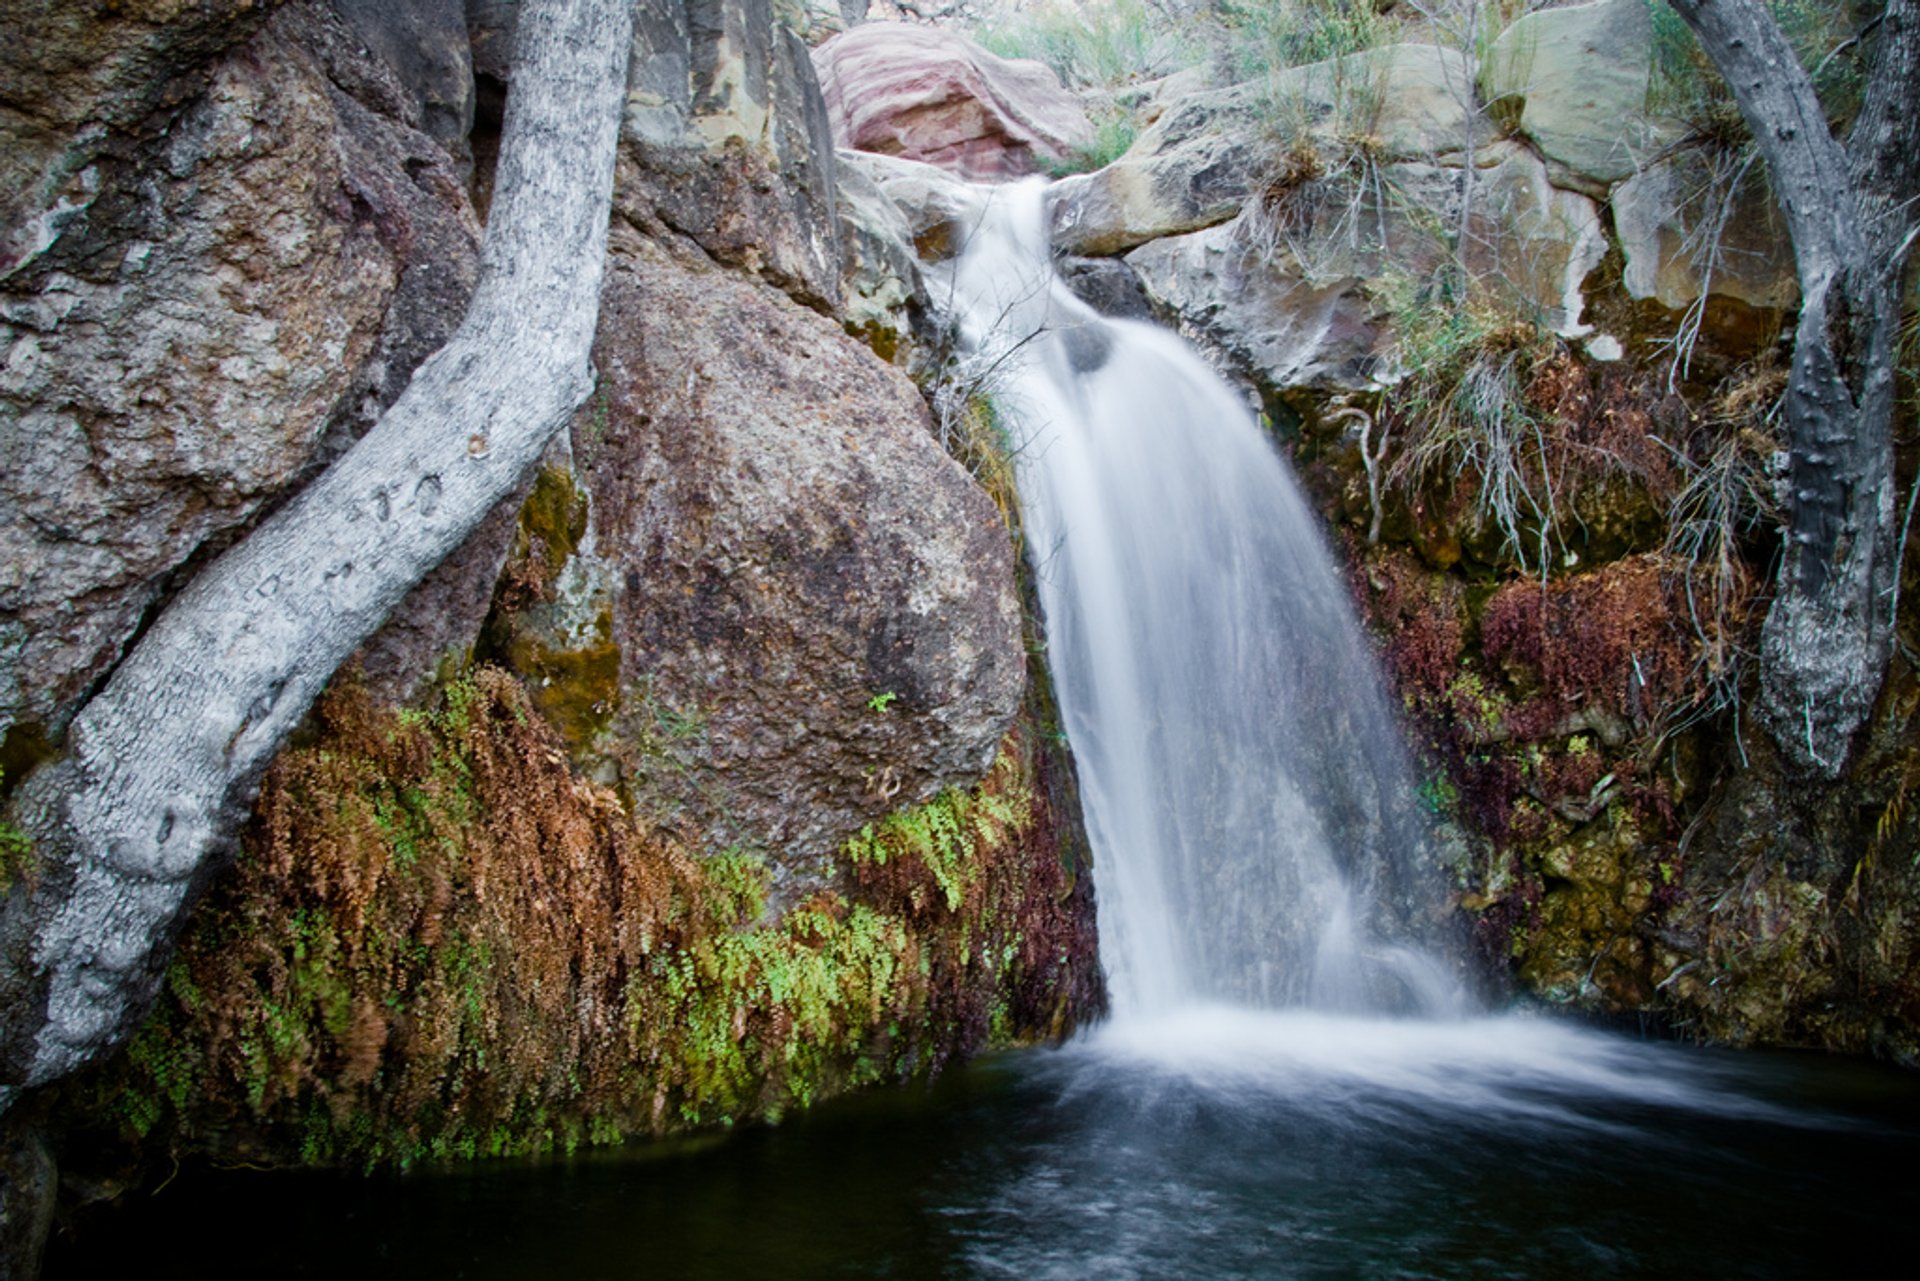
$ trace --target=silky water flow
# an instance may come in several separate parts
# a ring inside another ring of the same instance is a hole
[[[1220,1002],[1252,1008],[1446,1015],[1464,1008],[1456,983],[1432,957],[1441,891],[1395,721],[1339,576],[1298,486],[1240,397],[1182,340],[1147,323],[1104,319],[1072,295],[1050,267],[1042,183],[994,189],[947,282],[962,339],[1010,438],[1061,713],[1078,765],[1098,887],[1102,951],[1117,1020]]]
[[[1185,341],[1151,324],[1103,318],[1075,297],[1052,268],[1044,182],[981,189],[981,214],[937,281],[977,394],[990,396],[1014,457],[1058,704],[1079,772],[1113,1017],[1067,1056],[1085,1080],[1179,1079],[1182,1088],[1248,1090],[1353,1114],[1417,1107],[1558,1118],[1576,1125],[1594,1100],[1724,1112],[1756,1106],[1675,1051],[1553,1018],[1487,1011],[1465,990],[1460,942],[1447,932],[1446,879],[1395,718],[1339,571],[1290,471],[1244,401]]]

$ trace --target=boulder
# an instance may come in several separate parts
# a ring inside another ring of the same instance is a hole
[[[601,389],[573,424],[573,449],[583,510],[555,500],[541,536],[569,562],[547,570],[540,603],[498,639],[588,768],[612,780],[708,850],[746,844],[803,878],[864,822],[981,774],[1021,700],[1025,671],[1010,544],[989,498],[934,442],[927,407],[912,383],[832,322],[771,289],[722,270],[678,238],[649,239],[616,225],[595,353]]]
[[[1092,139],[1092,129],[1081,103],[1063,88],[1052,71],[1038,61],[1001,59],[963,36],[942,29],[893,23],[867,23],[825,42],[813,54],[837,146],[926,161],[973,181],[990,181],[1030,174],[1048,162],[1063,162]]]
[[[0,289],[0,730],[19,723],[52,737],[182,569],[239,534],[261,510],[375,419],[462,316],[476,269],[478,232],[459,172],[439,143],[407,126],[407,90],[323,4],[283,7],[252,39],[207,71],[207,90],[182,106],[163,136],[99,167],[101,194]]]
[[[111,146],[153,137],[182,105],[204,89],[215,56],[251,36],[268,9],[252,0],[207,0],[189,5],[176,0],[126,0],[111,5],[7,4],[4,40],[0,40],[0,281],[55,243],[63,226],[109,188],[95,160]]]
[[[1254,87],[1244,85],[1187,95],[1172,105],[1121,157],[1094,173],[1067,177],[1054,184],[1050,196],[1053,240],[1061,251],[1081,255],[1113,255],[1158,238],[1196,230],[1232,219],[1250,195],[1259,152],[1253,143],[1264,99]]]
[[[1084,258],[1066,257],[1058,262],[1057,269],[1070,290],[1102,315],[1114,318],[1144,320],[1154,320],[1152,302],[1137,273],[1124,261],[1111,258]]]
[[[329,0],[374,55],[385,61],[406,91],[413,110],[406,122],[441,143],[462,167],[472,163],[467,139],[474,120],[474,69],[463,0]]]
[[[1192,93],[1172,103],[1121,158],[1091,174],[1065,178],[1055,186],[1053,225],[1056,244],[1072,254],[1116,254],[1159,237],[1186,233],[1233,218],[1253,191],[1282,166],[1287,137],[1321,155],[1323,168],[1340,168],[1358,148],[1374,163],[1454,156],[1485,131],[1470,109],[1473,89],[1470,65],[1456,52],[1427,45],[1399,44],[1285,70],[1267,82]]]
[[[843,257],[842,308],[845,324],[891,361],[904,349],[912,332],[911,305],[925,303],[912,229],[904,212],[853,158],[859,153],[843,152],[835,183],[839,198]]]
[[[1648,111],[1653,61],[1652,21],[1646,0],[1597,0],[1593,3],[1536,11],[1520,18],[1489,46],[1480,68],[1482,96],[1500,114],[1518,109],[1519,127],[1547,159],[1554,183],[1603,199],[1611,185],[1630,176],[1657,152],[1685,135],[1683,123]]]
[[[1154,241],[1128,254],[1125,259],[1158,307],[1177,314],[1186,329],[1269,390],[1304,388],[1325,391],[1353,390],[1372,384],[1383,323],[1378,308],[1356,277],[1341,274],[1325,280],[1310,280],[1292,259],[1264,255],[1248,242],[1237,223]]]
[[[1718,173],[1708,154],[1693,148],[1657,162],[1619,185],[1612,197],[1614,224],[1626,257],[1622,285],[1634,299],[1650,299],[1671,310],[1683,310],[1707,292],[1762,308],[1788,308],[1798,300],[1798,283],[1791,242],[1762,166],[1750,166],[1735,187],[1732,174]]]

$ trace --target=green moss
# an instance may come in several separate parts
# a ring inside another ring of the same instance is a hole
[[[576,551],[587,527],[588,507],[585,497],[578,492],[570,473],[560,468],[544,467],[538,473],[532,490],[521,511],[520,528],[525,538],[540,540],[546,548],[550,564],[556,572]]]
[[[485,668],[445,689],[433,707],[402,714],[377,711],[351,688],[329,694],[310,742],[283,755],[270,773],[236,874],[197,917],[156,1014],[119,1062],[88,1086],[81,1114],[113,1117],[128,1137],[254,1160],[375,1166],[538,1152],[779,1115],[846,1088],[919,1074],[986,1045],[1058,1034],[1072,1025],[1074,995],[1089,990],[1090,947],[1066,935],[1084,927],[1040,807],[1031,736],[1011,735],[986,779],[875,823],[847,844],[838,879],[771,916],[771,870],[759,853],[737,847],[699,858],[654,832],[615,795],[575,777],[529,694],[504,673]]]
[[[25,832],[10,823],[0,820],[0,896],[4,896],[18,879],[31,880],[37,867],[31,840]],[[5,771],[0,769],[0,785],[4,785]]]

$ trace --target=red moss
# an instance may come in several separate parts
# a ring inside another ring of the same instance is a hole
[[[1659,558],[1641,555],[1551,585],[1522,580],[1499,590],[1488,602],[1481,624],[1482,649],[1489,659],[1504,665],[1521,684],[1536,686],[1569,710],[1580,705],[1594,706],[1643,730],[1669,709],[1694,703],[1702,694],[1694,671],[1692,639],[1671,607]]]

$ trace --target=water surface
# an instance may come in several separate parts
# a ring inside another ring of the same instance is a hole
[[[882,1091],[697,1146],[635,1148],[562,1161],[374,1178],[186,1170],[160,1193],[87,1219],[51,1249],[47,1277],[582,1278],[1168,1278],[1833,1276],[1920,1256],[1920,1080],[1886,1068],[1814,1056],[1701,1051],[1604,1034],[1554,1020],[1505,1017],[1426,1023],[1198,1008],[1161,1020],[1135,1020],[1058,1050],[998,1055],[927,1086]]]

